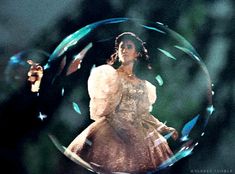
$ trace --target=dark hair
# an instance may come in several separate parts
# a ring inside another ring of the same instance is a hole
[[[115,52],[111,55],[110,59],[108,59],[107,63],[111,65],[113,65],[116,61],[118,57],[118,48],[121,41],[130,40],[133,42],[136,48],[136,51],[139,53],[137,59],[142,58],[148,60],[149,56],[148,55],[147,49],[145,47],[145,42],[142,41],[138,36],[131,32],[124,32],[122,33],[116,37],[115,42]]]

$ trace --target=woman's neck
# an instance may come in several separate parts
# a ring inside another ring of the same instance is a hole
[[[127,65],[123,64],[119,67],[120,70],[128,75],[131,75],[129,76],[133,75],[133,68],[134,64],[133,63],[131,64],[125,64]]]

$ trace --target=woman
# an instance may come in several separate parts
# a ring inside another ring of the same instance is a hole
[[[150,82],[142,80],[136,77],[133,70],[135,63],[138,59],[142,59],[147,58],[147,51],[141,39],[131,32],[124,32],[117,37],[115,43],[116,51],[112,56],[107,65],[103,65],[93,69],[88,80],[88,90],[90,97],[90,113],[91,117],[95,122],[90,125],[79,135],[75,138],[67,148],[68,151],[72,152],[90,164],[94,168],[105,173],[117,172],[138,173],[144,173],[155,169],[166,160],[170,158],[173,154],[165,139],[161,134],[165,132],[172,132],[172,138],[177,139],[178,135],[177,131],[173,128],[167,126],[159,121],[149,113],[149,109],[156,99],[156,88]],[[117,58],[121,63],[120,67],[115,69],[111,66],[116,60]]]

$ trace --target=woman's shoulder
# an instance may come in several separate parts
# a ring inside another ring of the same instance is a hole
[[[101,65],[96,67],[92,69],[92,73],[94,71],[98,72],[111,73],[116,73],[116,69],[111,66],[112,65],[105,64],[103,65]]]
[[[91,70],[91,73],[89,78],[88,81],[99,82],[108,83],[112,83],[112,82],[117,80],[118,76],[116,69],[115,70],[112,66],[108,65],[104,64],[106,65],[101,65],[96,67]]]
[[[112,92],[116,92],[119,88],[120,81],[118,79],[118,75],[116,71],[112,66],[108,65],[103,65],[95,67],[91,71],[91,73],[88,80],[88,91],[91,97],[94,96],[96,96],[96,98],[100,98],[112,93]]]
[[[105,64],[106,65],[101,65],[96,67],[91,70],[90,78],[103,79],[103,80],[113,78],[111,79],[115,78],[113,79],[117,78],[118,75],[117,74],[116,68],[115,70],[112,66]]]
[[[147,88],[150,89],[156,90],[156,86],[154,85],[150,82],[146,80],[143,80]]]

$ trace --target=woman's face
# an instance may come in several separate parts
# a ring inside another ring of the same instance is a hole
[[[131,63],[137,58],[138,54],[136,50],[136,47],[134,43],[132,42],[134,41],[128,40],[123,40],[125,41],[121,41],[118,48],[118,55],[119,59],[122,63],[123,64],[127,64]]]

